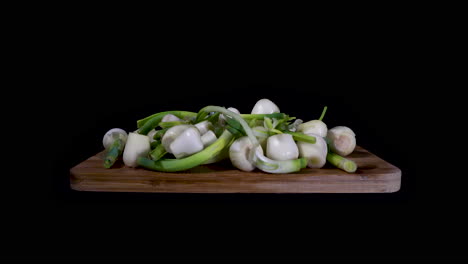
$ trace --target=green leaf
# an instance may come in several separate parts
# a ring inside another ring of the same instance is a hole
[[[233,135],[237,137],[237,136],[246,135],[246,134],[240,123],[236,120],[228,116],[226,116],[226,122],[227,124],[226,129],[228,129]]]
[[[156,161],[162,158],[167,153],[162,144],[159,144],[150,152],[149,156],[150,156],[152,160]]]
[[[282,134],[283,132],[279,130],[275,129],[268,130],[272,133],[275,134]]]
[[[222,127],[219,125],[215,125],[213,131],[218,139],[220,136],[224,131],[224,127]]]
[[[325,106],[319,119],[321,122],[324,117],[326,112],[327,112],[327,108],[329,107]]]
[[[288,116],[286,114],[282,113],[271,113],[273,114],[268,114],[264,116],[271,118],[282,119],[286,117],[284,116]]]
[[[195,123],[198,123],[202,121],[207,117],[208,113],[208,112],[203,111],[199,111],[195,120]]]
[[[151,142],[150,146],[152,150],[153,149],[156,148],[160,143],[161,145],[161,141],[160,140],[156,140],[152,142]]]
[[[241,114],[241,117],[245,120],[253,119],[254,118],[259,119],[263,119],[266,117],[272,118],[283,119],[286,115],[283,113],[273,113],[271,114]]]
[[[257,118],[252,119],[249,123],[249,127],[253,127],[257,125],[256,124]]]
[[[269,130],[273,129],[273,126],[272,121],[269,117],[265,117],[264,120],[264,124],[265,128]]]
[[[154,136],[153,139],[158,140],[162,139],[163,136],[169,128],[164,128],[164,129],[157,131]]]
[[[288,131],[284,133],[291,134],[293,136],[294,140],[299,141],[307,142],[308,143],[315,144],[316,142],[316,138],[312,136],[307,135],[302,133],[296,132],[292,132]]]
[[[171,121],[169,122],[161,122],[160,121],[159,126],[164,129],[166,128],[170,128],[177,125],[186,124],[185,122],[181,121]]]
[[[215,113],[209,116],[207,120],[213,124],[217,123],[219,119],[220,113],[218,112]]]

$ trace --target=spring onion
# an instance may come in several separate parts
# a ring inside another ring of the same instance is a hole
[[[336,153],[342,156],[346,156],[353,152],[355,148],[356,144],[356,139],[355,134],[350,128],[343,126],[338,126],[329,130],[327,136],[327,140],[331,150]]]
[[[300,132],[307,134],[315,134],[322,137],[326,137],[327,135],[327,126],[322,120],[324,117],[327,110],[327,106],[325,106],[319,119],[317,120],[312,120],[301,124],[297,126],[297,131]]]
[[[339,155],[332,152],[328,152],[327,157],[327,161],[338,168],[350,173],[354,172],[357,170],[357,166],[355,162],[351,160],[345,158]]]
[[[137,158],[147,156],[150,150],[150,142],[148,136],[135,133],[129,133],[129,135],[125,147],[123,154],[123,160],[125,165],[129,167],[137,167]]]
[[[251,112],[251,114],[264,114],[279,113],[280,111],[277,105],[272,102],[271,100],[267,99],[261,99],[255,104]]]
[[[126,132],[122,129],[118,128],[114,128],[106,132],[103,138],[103,146],[107,151],[106,155],[104,159],[104,168],[111,168],[118,158],[118,157],[122,155],[128,136]]]
[[[104,135],[103,142],[106,152],[104,167],[110,168],[121,155],[127,168],[139,166],[147,169],[165,172],[175,172],[187,170],[203,164],[208,164],[230,159],[232,165],[242,171],[251,171],[258,170],[269,173],[290,173],[299,171],[305,167],[320,168],[327,162],[340,169],[350,172],[356,171],[357,167],[354,162],[343,157],[351,153],[355,147],[355,134],[348,127],[338,127],[328,130],[326,124],[322,121],[327,110],[326,105],[318,119],[306,122],[281,112],[278,106],[269,99],[264,98],[257,101],[250,114],[242,114],[237,109],[211,105],[204,107],[197,112],[183,111],[167,111],[154,114],[137,121],[137,130],[128,134],[121,129],[111,129]]]
[[[268,137],[267,144],[266,153],[267,157],[277,160],[288,160],[297,159],[299,156],[299,151],[297,145],[293,139],[292,135],[286,134],[279,134]]]
[[[307,166],[310,168],[319,168],[323,167],[326,163],[326,159],[328,151],[327,143],[323,138],[318,135],[313,134],[309,134],[309,136],[313,136],[315,139],[315,143],[310,143],[303,141],[298,141],[297,144],[299,151],[301,157],[307,159]]]
[[[173,154],[177,158],[183,158],[198,152],[203,149],[203,142],[202,142],[199,130],[193,125],[178,125],[169,129],[165,134],[162,139],[162,144],[167,152]]]
[[[180,159],[163,159],[156,161],[150,159],[145,157],[140,157],[137,161],[138,165],[148,169],[153,170],[167,172],[172,172],[181,171],[193,168],[202,164],[206,162],[219,153],[227,146],[231,143],[233,136],[228,130],[225,130],[221,136],[221,137],[212,144],[203,150],[197,153],[187,157]]]

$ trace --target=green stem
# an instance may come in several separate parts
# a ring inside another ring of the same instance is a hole
[[[283,132],[277,129],[270,129],[269,132],[271,132],[273,134],[282,134]]]
[[[327,106],[325,106],[319,119],[321,121],[324,117],[327,110]]]
[[[156,161],[160,159],[167,153],[163,145],[161,144],[159,144],[151,151],[149,155],[153,161]]]
[[[245,134],[244,130],[242,129],[242,125],[235,119],[231,117],[227,116],[228,117],[225,117],[227,125],[224,127],[227,129],[236,137],[244,136]]]
[[[224,131],[225,130],[224,127],[217,125],[215,125],[214,128],[213,132],[215,133],[216,137],[220,137],[221,135]]]
[[[265,128],[269,129],[267,130],[272,130],[274,128],[272,123],[272,119],[268,118],[270,117],[266,117],[264,118],[264,122]]]
[[[179,118],[183,119],[187,117],[192,118],[192,117],[196,117],[197,113],[185,111],[165,111],[167,112],[162,112],[154,114],[145,118],[141,119],[137,121],[137,128],[139,128],[140,129],[139,133],[143,135],[140,128],[143,128],[147,123],[151,121],[152,123],[151,125],[148,125],[149,127],[153,126],[153,127],[147,131],[145,135],[152,129],[158,125],[158,124],[164,116],[168,114],[172,114],[178,117]],[[149,129],[146,126],[145,130]],[[154,126],[153,125],[153,123],[156,123]]]
[[[250,128],[251,127],[255,127],[257,123],[257,119],[255,118],[253,119],[251,119],[249,123]]]
[[[179,121],[171,121],[167,122],[161,122],[160,121],[159,126],[164,129],[166,128],[170,128],[174,126],[183,124],[187,124],[187,122]]]
[[[122,139],[118,138],[116,139],[115,139],[113,143],[109,148],[104,160],[104,167],[107,168],[111,168],[117,159],[122,153],[125,145]]]
[[[153,151],[161,142],[160,140],[156,140],[150,143],[150,147]]]
[[[203,150],[197,153],[185,158],[181,159],[160,160],[156,161],[143,157],[138,158],[137,163],[141,166],[145,168],[158,171],[169,172],[173,172],[186,170],[200,165],[207,161],[219,153],[228,145],[229,145],[234,138],[232,134],[226,129],[221,136],[212,144]]]
[[[294,140],[299,141],[301,141],[314,144],[315,142],[316,144],[316,138],[314,136],[310,136],[299,132],[295,132],[287,131],[284,133],[292,135]]]
[[[163,128],[165,129],[158,130],[153,137],[154,140],[161,140],[164,135],[169,128]]]
[[[240,114],[240,116],[244,119],[263,119],[266,117],[280,119],[286,118],[284,117],[287,116],[283,113],[273,113],[271,114]]]
[[[211,122],[212,124],[216,124],[214,123],[218,122],[220,113],[218,112],[214,114],[209,117],[208,117],[207,121]]]
[[[202,111],[198,112],[195,119],[195,123],[199,123],[203,121],[208,115],[210,113],[206,112],[200,112]]]
[[[213,157],[212,157],[208,160],[203,163],[204,164],[210,164],[218,162],[229,158],[229,149],[232,144],[233,143],[235,138],[233,138],[229,144],[224,147],[222,151]]]
[[[279,161],[270,159],[263,155],[261,155],[257,150],[257,154],[255,157],[255,166],[261,170],[270,173],[288,173],[295,172],[299,171],[307,166],[307,159],[305,158],[293,159],[295,160]]]
[[[356,171],[357,170],[357,166],[355,162],[351,160],[345,158],[337,154],[330,152],[328,152],[327,157],[327,161],[336,167],[345,171],[349,173],[352,173]]]

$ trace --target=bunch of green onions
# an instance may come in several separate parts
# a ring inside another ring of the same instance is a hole
[[[206,106],[197,112],[183,111],[167,111],[154,114],[137,121],[137,131],[125,136],[107,133],[105,137],[107,152],[104,163],[104,167],[111,168],[116,160],[123,155],[124,163],[129,166],[134,167],[140,166],[150,170],[165,172],[174,172],[187,170],[202,165],[220,161],[230,157],[233,165],[235,161],[233,157],[234,144],[239,144],[241,138],[249,143],[249,150],[244,158],[251,166],[250,170],[257,168],[262,171],[270,173],[290,173],[299,171],[307,166],[309,161],[304,157],[291,158],[283,160],[264,155],[265,142],[269,137],[281,135],[285,138],[291,138],[296,142],[306,144],[316,144],[317,136],[298,131],[299,120],[284,113],[276,111],[269,113],[240,114],[236,111],[217,106]],[[333,152],[328,148],[326,155],[326,161],[330,164],[347,172],[355,172],[357,167],[354,162]],[[319,119],[321,122],[328,107],[325,107]],[[189,144],[192,151],[183,150]],[[210,135],[205,137],[205,133]]]

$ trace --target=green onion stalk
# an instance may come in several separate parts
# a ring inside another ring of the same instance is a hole
[[[121,157],[125,144],[123,140],[119,138],[117,138],[108,149],[107,153],[104,159],[104,167],[107,168],[111,168],[120,155]]]
[[[149,131],[153,129],[158,126],[164,116],[168,114],[172,114],[182,119],[189,118],[195,118],[197,115],[197,113],[185,111],[165,111],[167,112],[162,112],[154,114],[145,118],[141,119],[137,121],[138,133],[143,135],[147,135]]]
[[[160,143],[161,145],[161,141],[160,140],[156,140],[150,143],[150,149],[154,150]]]
[[[229,149],[232,144],[233,143],[235,138],[229,143],[229,144],[225,146],[223,150],[216,155],[212,157],[208,160],[203,163],[204,164],[209,164],[216,163],[229,158]]]
[[[319,119],[317,120],[322,121],[324,117],[326,112],[327,112],[327,108],[329,107],[325,106]]]
[[[170,121],[168,122],[160,122],[159,125],[162,129],[166,129],[167,127],[167,129],[177,125],[187,124],[187,122],[175,121]]]
[[[167,152],[162,144],[159,141],[159,143],[149,154],[152,160],[156,161],[161,159]]]
[[[240,114],[240,116],[244,119],[248,120],[253,119],[263,119],[266,117],[280,119],[282,119],[286,117],[286,114],[282,113],[273,113],[271,114]]]
[[[316,139],[314,136],[310,136],[303,133],[287,131],[284,133],[292,135],[294,140],[298,141],[302,141],[308,143],[314,144],[316,143]]]
[[[276,128],[277,124],[278,126],[278,121],[275,117],[272,122],[272,119],[268,117],[265,117],[264,120],[264,127],[269,133],[269,135],[280,134],[284,133]]]
[[[166,128],[159,130],[154,134],[153,139],[156,140],[161,140],[164,135],[169,128]]]
[[[145,168],[158,171],[169,172],[174,172],[186,170],[200,165],[208,161],[213,157],[217,155],[234,140],[233,134],[226,129],[220,137],[212,144],[203,150],[197,153],[185,158],[179,159],[163,159],[155,161],[151,159],[144,157],[138,158],[137,163],[141,166]]]
[[[332,152],[328,152],[327,157],[327,161],[331,164],[338,168],[343,170],[349,173],[353,173],[357,170],[357,166],[355,162],[351,160],[345,158],[339,155]]]

